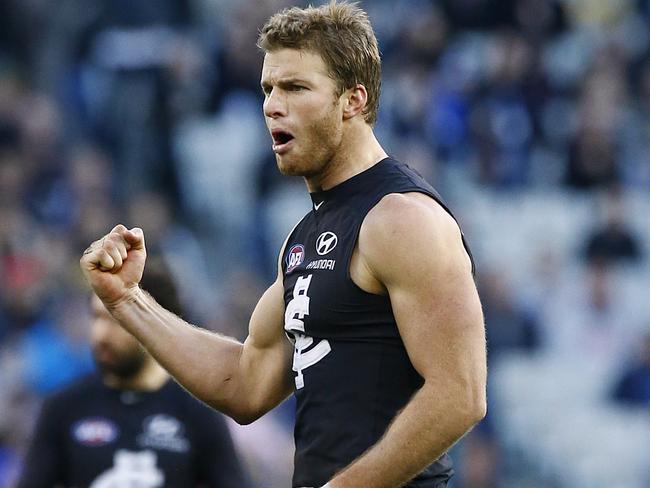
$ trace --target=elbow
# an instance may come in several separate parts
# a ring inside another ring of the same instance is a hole
[[[215,400],[215,399],[204,400],[205,404],[212,409],[221,413],[229,417],[240,425],[248,425],[252,423],[256,420],[261,417],[262,413],[257,412],[249,405],[242,402],[227,402],[220,398]]]
[[[476,382],[476,384],[472,384],[467,382],[463,382],[455,385],[448,383],[450,393],[447,397],[444,408],[449,414],[449,420],[458,428],[459,432],[467,432],[484,418],[487,413],[487,404],[485,383]],[[440,402],[440,395],[436,393],[439,389],[439,387],[431,389],[431,398],[435,402]]]
[[[486,398],[485,385],[466,385],[460,389],[454,397],[453,405],[450,405],[450,410],[454,412],[459,426],[464,432],[468,431],[482,420],[487,415],[487,402]]]
[[[251,424],[257,419],[253,416],[239,415],[231,415],[231,418],[238,424],[242,426],[245,426]]]
[[[238,424],[244,426],[249,425],[259,419],[262,416],[253,412],[239,412],[239,413],[228,415]]]
[[[484,419],[487,414],[487,402],[484,395],[483,398],[478,401],[474,402],[473,408],[471,412],[470,420],[472,426],[478,423],[483,419]]]
[[[465,385],[465,400],[468,407],[466,411],[468,423],[470,428],[477,424],[487,416],[487,371],[484,367],[474,371],[472,375],[468,375]]]
[[[235,408],[231,409],[225,413],[240,425],[244,426],[252,423],[259,419],[265,413],[263,410],[255,408],[250,405],[243,405],[241,404]]]
[[[251,401],[250,396],[237,388],[236,384],[228,380],[222,384],[221,388],[215,388],[211,397],[204,402],[213,409],[216,410],[229,417],[240,425],[248,425],[260,418],[263,414],[255,403]]]
[[[465,404],[466,408],[464,409],[466,422],[469,429],[484,419],[487,414],[487,402],[485,385],[481,385],[480,387],[472,388],[466,397]]]
[[[469,399],[462,405],[458,405],[457,413],[456,417],[460,431],[464,432],[468,432],[486,416],[487,412],[486,402],[473,401]]]

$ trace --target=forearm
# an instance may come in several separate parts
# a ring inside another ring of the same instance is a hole
[[[441,456],[477,422],[484,414],[479,399],[475,400],[462,392],[440,395],[442,391],[451,391],[425,384],[397,416],[381,440],[368,451],[330,481],[330,488],[346,488],[360,486],[371,488],[388,488],[399,487],[414,477],[435,460]]]
[[[245,414],[244,396],[233,394],[237,386],[239,361],[243,347],[238,341],[191,325],[158,304],[150,295],[139,288],[126,299],[110,307],[110,311],[126,330],[133,334],[150,353],[179,383],[194,395],[214,408],[234,417]]]

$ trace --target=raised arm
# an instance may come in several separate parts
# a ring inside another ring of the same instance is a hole
[[[195,327],[163,308],[138,286],[147,259],[143,232],[137,228],[129,230],[119,224],[107,235],[90,246],[81,258],[81,267],[88,282],[107,308],[126,330],[135,336],[152,355],[178,382],[199,399],[230,416],[240,423],[250,423],[278,404],[291,393],[291,347],[283,332],[284,307],[283,290],[280,271],[276,280],[261,297],[250,319],[248,337],[243,344],[233,339]]]
[[[444,453],[466,432],[486,414],[486,364],[485,337],[482,311],[472,275],[470,260],[463,247],[459,228],[450,215],[429,197],[421,194],[393,194],[386,197],[366,216],[359,237],[359,257],[375,286],[389,295],[401,337],[414,367],[424,379],[424,384],[395,419],[380,441],[330,482],[331,488],[364,486],[370,488],[402,486]]]

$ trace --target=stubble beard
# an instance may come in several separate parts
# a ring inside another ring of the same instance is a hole
[[[146,354],[143,350],[139,350],[122,356],[113,363],[102,362],[95,357],[95,362],[102,375],[111,375],[123,380],[131,379],[141,372],[145,364]]]
[[[292,150],[302,149],[302,153],[284,155],[285,162],[282,162],[282,156],[276,155],[276,162],[281,173],[286,176],[299,176],[307,178],[312,178],[323,174],[334,158],[339,150],[342,138],[341,128],[336,124],[333,113],[329,113],[327,119],[315,122],[306,127],[304,133],[308,135],[308,139],[301,138],[302,148],[296,148]]]

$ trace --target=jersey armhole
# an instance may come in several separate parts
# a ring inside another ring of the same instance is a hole
[[[280,252],[278,257],[279,261],[279,271],[281,275],[282,281],[283,286],[286,271],[285,254],[287,249],[287,245],[290,239],[294,234],[299,225],[301,225],[310,214],[311,213],[307,213],[300,221],[295,224],[291,230],[287,235],[281,247]]]

